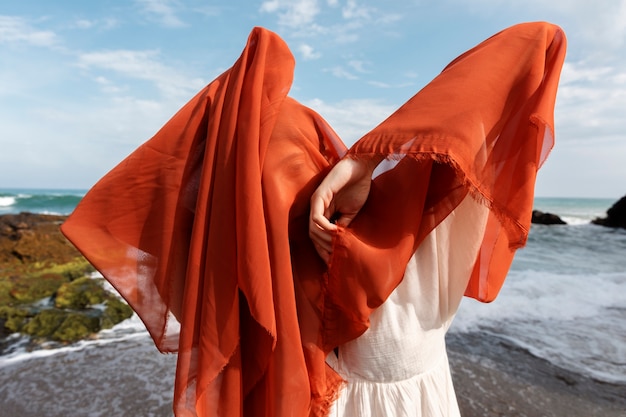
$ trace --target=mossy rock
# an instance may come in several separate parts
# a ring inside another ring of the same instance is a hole
[[[0,215],[0,348],[3,339],[12,333],[18,332],[31,336],[35,342],[48,341],[72,342],[89,337],[103,328],[108,328],[130,317],[133,310],[115,295],[105,290],[102,284],[103,279],[92,279],[88,275],[96,270],[89,263],[60,233],[59,226],[65,217],[22,213],[18,215]],[[49,303],[43,302],[48,297]]]
[[[100,330],[100,321],[98,317],[75,312],[72,312],[67,314],[64,320],[51,336],[52,339],[61,342],[73,342],[84,339]]]
[[[28,319],[31,315],[29,311],[25,309],[21,308],[6,306],[0,306],[0,319],[2,322],[4,329],[9,333],[21,332]]]
[[[100,319],[100,324],[102,329],[106,329],[110,328],[124,320],[125,320],[131,317],[133,313],[133,311],[127,304],[111,295],[106,303],[106,307]]]
[[[13,286],[12,282],[8,279],[0,279],[0,306],[12,304],[14,300],[10,293]]]
[[[88,274],[95,270],[84,258],[77,258],[72,261],[65,264],[53,265],[45,265],[38,263],[32,263],[28,265],[22,265],[21,268],[5,268],[0,271],[0,305],[9,305],[29,303],[35,302],[47,297],[54,295],[60,286],[67,282],[75,280]]]
[[[48,273],[37,276],[28,276],[15,279],[9,294],[17,301],[21,303],[25,303],[34,302],[53,295],[55,294],[61,285],[68,281],[66,277],[60,274],[52,273]]]
[[[55,301],[55,307],[59,308],[74,309],[83,309],[89,306],[103,303],[108,298],[108,294],[102,285],[102,279],[95,279],[88,277],[82,277],[68,283],[63,284],[57,291]]]
[[[83,257],[78,257],[71,261],[66,263],[49,266],[42,270],[42,273],[54,273],[62,275],[70,281],[83,277],[93,272],[95,272],[95,268]]]
[[[102,278],[93,278],[84,275],[94,269],[85,261],[78,260],[70,265],[55,265],[24,275],[0,276],[0,335],[2,339],[12,333],[18,332],[31,336],[36,342],[45,340],[69,343],[87,338],[104,328],[109,328],[133,315],[132,310],[124,301],[104,288]],[[46,297],[50,297],[50,303],[41,303]],[[80,272],[83,276],[77,277]]]
[[[33,317],[22,327],[21,331],[36,338],[58,341],[59,342],[74,342],[83,339],[100,330],[99,317],[93,314],[85,314],[82,312],[75,312],[56,309],[48,309],[40,312]]]
[[[54,309],[48,309],[42,311],[34,316],[30,321],[23,326],[22,332],[34,337],[50,339],[53,337],[52,336],[64,321],[68,314],[68,313],[62,310]]]

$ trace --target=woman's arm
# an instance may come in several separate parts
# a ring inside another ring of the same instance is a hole
[[[333,167],[311,197],[311,207],[309,223],[309,234],[317,251],[324,261],[328,264],[332,245],[332,237],[338,225],[345,227],[349,225],[366,201],[369,193],[373,171],[384,157],[377,155],[368,159],[362,158],[355,159],[348,157],[344,158]]]

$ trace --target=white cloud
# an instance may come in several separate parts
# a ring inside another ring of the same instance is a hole
[[[84,19],[78,19],[74,24],[75,27],[81,29],[88,29],[94,26],[96,21]]]
[[[261,12],[273,13],[277,11],[280,7],[280,1],[278,0],[268,0],[270,1],[265,1],[261,4],[260,9]]]
[[[177,16],[175,8],[176,3],[172,0],[136,0],[139,5],[147,15],[158,21],[163,25],[167,27],[182,27],[187,25]]]
[[[129,89],[123,86],[119,86],[114,82],[107,78],[102,76],[99,76],[95,78],[96,83],[100,85],[102,92],[109,94],[118,95],[127,91]]]
[[[403,19],[403,15],[394,13],[387,13],[383,14],[379,14],[375,21],[378,23],[387,25],[389,24],[398,22]]]
[[[626,132],[626,120],[623,116],[623,109],[626,109],[626,89],[622,81],[626,78],[626,70],[585,61],[568,62],[564,65],[559,89],[556,113],[557,121],[557,134],[567,140],[574,140],[585,141],[592,138],[596,140],[607,136],[613,136],[615,132]]]
[[[57,36],[54,32],[46,30],[40,30],[33,27],[23,18],[10,16],[0,16],[0,43],[17,43],[33,45],[33,46],[48,47],[53,46],[59,42]]]
[[[562,69],[561,80],[560,78],[561,84],[568,84],[576,82],[586,81],[595,82],[606,78],[613,70],[610,66],[588,67],[582,62],[573,63],[571,62],[565,62]]]
[[[304,60],[313,60],[318,59],[321,57],[321,53],[315,51],[313,47],[307,44],[301,44],[298,48],[299,51],[302,55]]]
[[[328,72],[332,74],[334,76],[338,78],[346,79],[351,80],[357,80],[359,77],[350,72],[341,66],[335,66],[335,67],[324,69],[324,72]]]
[[[278,13],[278,23],[283,26],[296,29],[300,29],[304,26],[311,25],[320,11],[317,0],[269,0],[263,2],[260,7],[260,12],[271,13]]]
[[[388,89],[389,88],[405,88],[409,87],[414,86],[414,83],[410,82],[391,84],[390,83],[373,80],[367,81],[368,82],[366,83],[375,87]]]
[[[114,50],[114,51],[93,52],[81,54],[78,58],[78,65],[83,68],[98,71],[108,70],[124,77],[152,82],[167,97],[187,97],[197,91],[205,85],[204,79],[190,79],[180,72],[161,63],[158,59],[160,57],[157,51]],[[101,74],[96,74],[97,79],[103,79]],[[106,87],[111,88],[110,83]]]
[[[348,0],[346,6],[342,10],[342,16],[346,19],[360,19],[369,20],[371,16],[371,13],[375,12],[375,9],[366,6],[358,5],[356,0]]]
[[[363,61],[357,60],[350,60],[349,62],[348,60],[348,65],[356,71],[360,73],[365,73],[370,72],[365,69],[365,66],[368,64]]]
[[[2,142],[8,153],[0,153],[0,178],[11,178],[10,186],[26,186],[57,187],[61,184],[81,188],[90,186],[140,144],[150,138],[175,111],[180,102],[170,102],[166,103],[126,97],[100,99],[96,102],[73,103],[66,100],[59,100],[55,107],[44,107],[32,106],[27,113],[32,120],[38,120],[38,123],[6,123],[1,116],[3,133],[8,135],[8,140]],[[20,155],[20,164],[16,166],[13,155]]]
[[[314,99],[303,103],[316,111],[325,118],[342,139],[347,146],[349,146],[389,116],[392,112],[396,110],[396,106],[385,103],[381,100],[367,99],[353,99],[343,100],[333,103],[329,103],[319,99]]]
[[[109,30],[114,28],[119,25],[119,21],[113,18],[105,18],[101,19],[79,19],[74,22],[71,26],[72,28],[88,30],[86,29],[98,29]]]
[[[282,28],[282,34],[300,38],[323,37],[329,40],[331,44],[345,44],[357,42],[360,38],[363,30],[379,29],[392,24],[402,19],[402,15],[373,7],[354,0],[349,0],[344,4],[336,0],[328,0],[324,3],[317,0],[264,0],[259,9],[260,13],[274,14],[277,18],[277,22]]]
[[[617,49],[626,43],[626,0],[598,0],[594,1],[582,0],[513,0],[505,2],[498,0],[445,0],[449,3],[464,5],[469,12],[484,14],[488,11],[494,15],[508,14],[512,12],[521,15],[520,19],[527,19],[529,15],[540,15],[543,20],[551,20],[565,27],[566,31],[570,28],[580,43],[579,47],[584,46],[588,54],[596,46],[601,44],[604,50],[607,45]],[[532,13],[535,11],[541,11],[541,13]]]

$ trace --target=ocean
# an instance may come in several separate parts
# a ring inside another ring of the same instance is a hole
[[[87,190],[55,189],[4,189],[0,188],[0,214],[8,214],[24,212],[29,212],[47,214],[68,214],[72,212],[75,207],[84,195]]]
[[[459,334],[476,332],[498,336],[559,367],[606,382],[626,384],[626,230],[611,229],[589,224],[593,218],[604,216],[606,211],[617,199],[549,198],[536,198],[535,209],[559,215],[568,225],[533,225],[526,247],[518,251],[502,291],[494,302],[486,304],[465,298],[450,331]],[[0,214],[17,213],[23,211],[56,214],[69,214],[84,195],[84,190],[66,190],[0,189]],[[0,358],[0,365],[35,357],[52,355],[60,351],[89,349],[122,340],[148,337],[139,319],[134,317],[110,330],[102,332],[99,338],[60,348],[26,352],[17,340],[14,349]]]
[[[535,198],[535,209],[559,215],[568,225],[532,225],[527,245],[517,252],[510,271],[500,293],[493,303],[483,304],[467,298],[463,301],[450,332],[482,332],[497,335],[560,367],[606,382],[626,383],[626,230],[607,228],[590,224],[591,219],[605,216],[606,212],[618,199]]]

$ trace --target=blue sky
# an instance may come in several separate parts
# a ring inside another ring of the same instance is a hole
[[[556,108],[556,147],[538,176],[537,196],[602,197],[616,198],[626,194],[626,0],[443,0],[433,1],[282,0],[223,2],[204,0],[110,0],[90,1],[68,0],[33,0],[25,1],[3,1],[0,10],[0,187],[63,188],[88,188],[141,143],[147,140],[194,94],[233,63],[240,54],[252,26],[265,26],[285,38],[296,58],[296,76],[290,95],[321,113],[350,145],[426,84],[452,59],[502,28],[524,21],[547,20],[562,26],[570,41]]]

